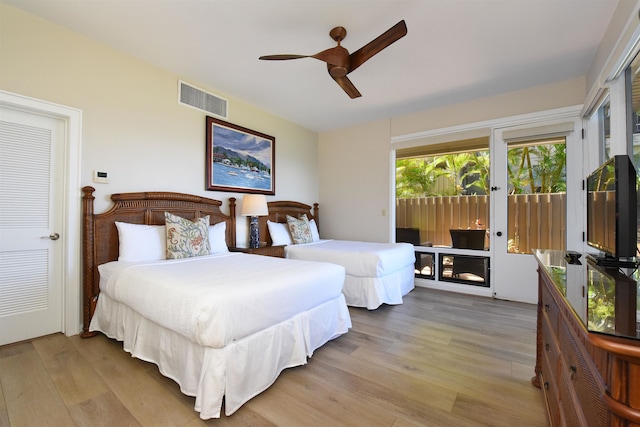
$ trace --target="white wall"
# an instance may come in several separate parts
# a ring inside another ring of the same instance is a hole
[[[96,212],[103,212],[110,204],[108,197],[113,193],[140,191],[176,191],[222,200],[224,211],[229,197],[243,198],[241,194],[205,191],[205,113],[177,104],[177,81],[182,77],[129,56],[15,8],[0,3],[0,89],[31,97],[77,108],[83,111],[83,127],[81,184],[96,187]],[[295,200],[311,204],[319,199],[318,183],[317,134],[212,88],[204,87],[194,80],[188,82],[229,99],[229,122],[276,137],[276,195],[267,200]],[[93,184],[92,179],[93,170],[107,171],[110,178],[110,184]],[[246,218],[238,217],[238,244],[247,240]]]

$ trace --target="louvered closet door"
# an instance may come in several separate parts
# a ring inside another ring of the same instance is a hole
[[[63,167],[62,152],[64,133],[64,121],[30,113],[1,108],[0,113],[0,345],[61,331],[62,325],[61,241],[64,237],[62,226],[62,174],[55,172]]]

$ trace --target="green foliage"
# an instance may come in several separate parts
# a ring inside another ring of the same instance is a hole
[[[511,194],[550,193],[566,192],[566,146],[563,142],[558,144],[543,144],[532,146],[526,146],[508,149],[507,158],[507,170],[509,182],[509,189]]]
[[[476,158],[470,163],[466,172],[462,178],[471,180],[466,190],[472,194],[489,194],[490,188],[490,158],[488,150],[474,153]],[[473,191],[475,189],[478,191]]]
[[[489,153],[486,151],[443,155],[438,156],[396,160],[396,198],[407,198],[437,196],[453,196],[463,194],[488,194],[489,176]]]
[[[438,195],[435,192],[437,179],[445,173],[435,165],[434,158],[417,158],[415,159],[404,159],[396,161],[396,197],[401,198],[408,198]]]
[[[396,194],[398,198],[409,198],[435,196],[449,196],[479,194],[489,194],[490,160],[489,150],[448,154],[429,157],[396,160]],[[566,192],[566,147],[564,143],[523,146],[509,149],[507,155],[507,171],[509,182],[509,190],[511,194]]]
[[[615,329],[615,287],[608,284],[606,279],[601,280],[591,280],[588,289],[588,323],[590,330],[605,332],[611,331]]]

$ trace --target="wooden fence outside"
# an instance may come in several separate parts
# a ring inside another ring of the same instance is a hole
[[[428,197],[396,200],[396,226],[400,228],[418,228],[420,232],[421,242],[430,242],[434,245],[451,246],[450,229],[491,228],[489,212],[489,195],[472,195],[470,196],[452,196]],[[566,247],[566,201],[565,193],[546,193],[542,194],[517,194],[508,196],[509,216],[507,234],[509,241],[509,251],[517,253],[530,253],[531,248],[562,249]]]

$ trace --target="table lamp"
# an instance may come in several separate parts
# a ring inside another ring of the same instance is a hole
[[[241,212],[242,216],[251,216],[250,225],[250,248],[258,248],[260,244],[260,240],[258,222],[258,216],[264,216],[268,215],[268,209],[265,195],[257,194],[248,194],[243,197]]]

